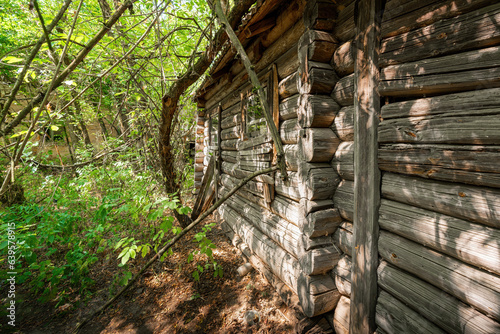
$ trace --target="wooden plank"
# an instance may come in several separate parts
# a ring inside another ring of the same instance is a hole
[[[237,145],[237,149],[240,150],[244,150],[252,147],[271,142],[272,140],[271,136],[269,134],[265,134],[258,137],[252,138],[248,140],[244,141],[240,141]]]
[[[443,334],[447,333],[398,300],[385,291],[381,290],[378,297],[376,309],[376,324],[389,334],[410,333],[421,334]]]
[[[328,63],[330,60],[337,47],[337,42],[334,37],[330,33],[323,31],[311,29],[308,29],[302,36],[299,40],[298,47],[299,50],[305,47],[307,51],[306,54],[308,61],[312,61],[324,63]]]
[[[500,147],[496,146],[474,146],[434,145],[424,144],[420,145],[402,144],[394,145],[382,145],[379,150],[379,167],[382,170],[403,174],[414,175],[426,178],[454,182],[458,182],[482,186],[486,186],[500,188],[500,174],[498,168],[500,161]]]
[[[352,260],[353,265],[352,278],[350,332],[355,333],[372,333],[376,329],[375,320],[375,310],[377,294],[377,271],[378,261],[377,240],[379,228],[378,221],[378,211],[380,204],[380,172],[377,161],[378,145],[377,133],[380,115],[380,97],[377,87],[379,83],[379,71],[378,66],[380,27],[385,4],[385,0],[361,0],[356,2],[357,15],[355,44],[356,50],[354,73],[354,105],[355,109],[354,124],[354,163],[356,167],[354,171],[354,211],[353,220],[354,224]]]
[[[203,207],[209,199],[210,188],[213,186],[212,181],[214,173],[215,167],[215,160],[214,156],[211,156],[209,161],[208,168],[203,177],[202,184],[198,195],[195,202],[191,215],[191,219],[193,220],[197,219],[198,216],[203,213]]]
[[[500,275],[500,245],[495,241],[500,240],[500,233],[498,229],[488,227],[445,215],[396,202],[383,199],[380,210],[380,226],[384,229],[402,236],[467,263]]]
[[[446,19],[412,31],[382,40],[380,51],[380,65],[384,66],[427,58],[494,45],[500,43],[500,28],[496,23],[500,18],[500,4],[497,3],[490,6],[481,8],[472,12],[452,18]]]
[[[236,151],[237,149],[237,145],[239,141],[239,139],[231,139],[227,140],[222,140],[221,143],[221,149],[223,150]]]
[[[481,311],[499,322],[500,316],[500,277],[486,272],[448,256],[429,249],[417,243],[388,232],[381,231],[379,238],[379,250],[381,257],[390,263],[420,278]]]
[[[499,75],[500,71],[500,47],[490,47],[479,51],[477,50],[456,54],[397,65],[390,66],[383,69],[381,73],[379,89],[381,96],[421,96],[427,94],[447,93],[470,90],[476,90],[480,87],[498,87],[500,83]]]
[[[226,162],[222,162],[222,171],[225,173],[240,179],[247,177],[251,174],[251,172],[242,170],[238,168],[239,167],[235,164],[230,163]],[[261,176],[257,176],[254,180],[261,182],[264,182],[270,184],[274,184],[274,179],[272,176],[266,175],[259,175]]]
[[[253,147],[249,149],[237,151],[240,156],[248,156],[248,155],[252,156],[260,154],[272,153],[273,148],[271,143],[264,143],[264,144]]]
[[[500,331],[500,324],[471,307],[463,303],[434,286],[393,267],[383,260],[378,267],[378,280],[380,287],[404,303],[447,332],[452,333],[496,333]]]
[[[390,173],[385,173],[382,182],[382,193],[385,198],[427,209],[455,217],[472,221],[498,228],[500,227],[500,190],[482,187],[441,182],[428,180],[420,178],[398,175]]]
[[[340,107],[331,97],[322,95],[312,95],[309,94],[305,95],[301,95],[300,97],[298,113],[298,121],[301,127],[305,128],[328,127],[330,126],[335,118],[337,112],[339,111]]]

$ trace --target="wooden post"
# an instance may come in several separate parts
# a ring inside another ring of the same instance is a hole
[[[352,252],[353,256],[350,316],[350,332],[367,334],[376,331],[375,312],[377,293],[377,277],[378,255],[377,243],[379,227],[378,222],[378,213],[380,202],[380,173],[377,162],[377,153],[378,149],[377,134],[380,111],[380,99],[378,91],[379,73],[378,65],[380,38],[380,23],[385,4],[385,0],[357,0],[355,12],[356,28],[356,54],[354,79],[355,133],[354,170],[355,177],[354,188],[354,242]]]

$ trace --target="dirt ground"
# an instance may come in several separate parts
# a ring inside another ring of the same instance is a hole
[[[194,268],[194,263],[186,264],[187,255],[196,245],[192,240],[193,231],[187,238],[183,238],[174,248],[174,254],[167,257],[164,262],[158,262],[104,313],[96,317],[79,332],[82,333],[259,333],[293,333],[296,320],[273,289],[257,271],[253,270],[243,278],[237,274],[237,268],[245,262],[239,252],[231,244],[219,227],[215,227],[207,236],[218,246],[214,253],[214,259],[223,267],[224,277],[215,279],[212,272],[204,272],[199,282],[195,282],[191,275]],[[56,308],[50,303],[41,304],[21,288],[18,300],[17,327],[15,333],[71,333],[79,322],[104,303],[110,296],[109,287],[116,270],[116,263],[108,263],[102,262],[92,271],[92,277],[96,282],[93,296],[86,302],[80,302],[77,294],[67,303]],[[245,318],[249,311],[256,311],[260,318],[253,324],[249,324]],[[0,332],[5,332],[6,328],[3,318]]]

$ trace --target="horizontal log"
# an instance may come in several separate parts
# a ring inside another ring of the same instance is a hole
[[[308,214],[302,227],[302,232],[308,237],[312,238],[321,236],[332,235],[336,231],[342,220],[339,213],[337,209],[331,208],[314,212]]]
[[[458,182],[482,186],[486,186],[500,188],[500,176],[498,168],[500,161],[500,147],[496,146],[466,146],[444,145],[432,145],[424,144],[420,145],[404,144],[398,144],[394,145],[382,145],[378,151],[379,169],[402,174],[414,175],[426,178],[454,182]]]
[[[282,180],[280,173],[277,174],[275,178],[275,192],[278,194],[295,201],[299,203],[301,196],[297,180],[296,172],[289,172],[286,180]]]
[[[335,37],[339,40],[343,42],[354,38],[354,30],[355,26],[354,21],[354,13],[355,1],[347,0],[341,2],[337,8],[337,20],[333,32]]]
[[[337,186],[340,182],[340,178],[330,165],[325,163],[316,163],[300,162],[298,168],[297,174],[299,190],[302,198],[305,198],[309,200],[319,200],[331,198],[333,195]]]
[[[335,86],[338,80],[338,77],[330,64],[310,61],[303,61],[301,64],[301,55],[303,52],[307,52],[307,48],[302,48],[305,50],[299,50],[299,70],[297,76],[297,81],[298,91],[302,94],[330,94],[332,90]],[[302,56],[306,58],[306,55]]]
[[[381,96],[419,96],[427,94],[447,93],[471,90],[476,90],[480,87],[498,87],[500,84],[500,79],[498,79],[500,72],[500,47],[492,47],[477,51],[477,50],[435,58],[415,61],[415,62],[390,66],[382,69],[380,76],[379,91]]]
[[[194,175],[194,179],[197,180],[201,180],[203,177],[204,173],[202,172],[195,172]]]
[[[281,123],[279,127],[280,138],[283,144],[296,144],[298,141],[298,133],[300,129],[300,126],[296,118],[288,120],[281,122]]]
[[[304,155],[305,161],[310,162],[329,162],[332,158],[340,142],[338,138],[332,130],[328,128],[308,128],[300,131],[299,136],[299,146],[300,144]]]
[[[392,296],[384,290],[380,290],[379,295],[377,300],[375,320],[377,325],[383,329],[388,334],[410,333],[427,334],[444,334],[445,332],[437,326]]]
[[[303,248],[307,251],[332,246],[333,244],[331,237],[327,236],[322,236],[311,238],[304,235],[302,235],[302,239],[301,244]]]
[[[325,63],[329,62],[338,45],[338,44],[334,37],[329,33],[324,31],[314,30],[306,30],[306,31],[299,41],[298,48],[299,50],[303,48],[306,50],[306,56],[309,62],[310,61]]]
[[[454,333],[495,333],[500,331],[500,324],[471,307],[463,303],[434,286],[393,267],[383,260],[378,267],[378,282],[380,287],[440,327],[447,332]]]
[[[346,107],[343,107],[337,114],[331,128],[338,137],[343,141],[354,141],[354,106],[350,106]]]
[[[301,209],[304,217],[311,213],[320,211],[330,209],[334,207],[334,203],[331,199],[321,200],[308,200],[304,198],[302,198],[300,202]]]
[[[500,133],[498,129],[500,126],[500,118],[498,114],[496,115],[454,116],[441,117],[437,116],[431,116],[415,117],[400,119],[393,119],[381,122],[379,128],[379,143],[393,143],[397,142],[406,143],[422,143],[457,144],[490,145],[496,145],[500,144]]]
[[[297,145],[283,145],[283,149],[285,154],[285,158],[286,166],[287,170],[292,171],[297,171],[298,169],[298,165],[299,161],[303,160],[303,155],[300,147],[297,143]]]
[[[297,71],[281,80],[278,85],[278,90],[280,99],[284,99],[298,93]]]
[[[335,192],[333,200],[336,208],[337,207],[342,217],[350,221],[353,221],[354,199],[354,181],[343,180],[339,185]]]
[[[293,45],[277,59],[275,63],[277,68],[278,76],[278,80],[281,80],[288,76],[297,71],[299,66],[297,50],[297,43]]]
[[[333,279],[330,275],[319,275],[309,276],[302,273],[299,277],[299,286],[310,295],[318,295],[332,290],[336,290],[335,283]]]
[[[384,229],[443,253],[475,266],[482,268],[500,275],[500,245],[495,241],[500,240],[500,230],[489,227],[412,206],[388,200],[382,199],[379,214],[379,226]]]
[[[272,160],[272,156],[271,153],[253,153],[255,154],[239,155],[238,156],[238,161],[248,161],[265,162],[269,162]],[[243,151],[238,152],[239,153]]]
[[[352,261],[351,257],[346,254],[343,254],[331,274],[335,276],[335,281],[341,282],[342,286],[343,284],[342,291],[339,286],[339,290],[343,295],[350,296],[351,290],[351,286],[350,286],[352,279],[351,277],[352,273]]]
[[[335,153],[334,158],[332,161],[332,165],[334,169],[338,174],[338,175],[344,179],[354,181],[354,144],[353,140],[348,142],[342,142],[337,149]]]
[[[262,136],[252,138],[245,141],[240,141],[237,145],[237,149],[240,150],[245,150],[250,148],[256,146],[271,142],[272,140],[271,136],[268,134],[264,134],[266,135],[260,135]],[[224,143],[224,142],[225,141],[221,142]]]
[[[382,40],[380,51],[380,66],[385,66],[397,63],[402,63],[427,58],[439,56],[456,52],[474,49],[486,46],[494,45],[500,42],[500,27],[494,23],[500,20],[500,4],[494,4],[463,15],[443,20],[415,30]]]
[[[222,117],[222,124],[224,124],[225,120],[232,116],[239,115],[241,115],[241,102],[238,101],[238,102],[230,106],[223,110],[221,115]]]
[[[222,160],[228,162],[233,163],[237,162],[238,156],[238,152],[236,151],[222,151],[221,154]]]
[[[311,250],[305,253],[299,260],[302,270],[305,274],[310,275],[317,275],[324,274],[333,269],[339,260],[341,255],[337,247],[333,246]]]
[[[412,274],[445,291],[466,303],[475,307],[498,321],[500,317],[500,277],[473,267],[453,258],[429,249],[419,244],[388,232],[380,231],[378,246],[380,256],[388,262]]]
[[[226,129],[231,128],[239,124],[241,124],[241,113],[237,113],[239,114],[229,116],[223,119],[221,123],[221,127],[222,129]]]
[[[339,301],[335,310],[333,321],[334,329],[335,329],[335,333],[340,334],[350,334],[349,328],[350,320],[350,298],[342,296]]]
[[[382,119],[387,120],[393,118],[401,118],[436,115],[447,115],[456,116],[460,115],[467,116],[476,115],[497,114],[500,107],[500,88],[491,88],[474,91],[442,95],[432,97],[387,104],[381,107]]]
[[[197,172],[202,172],[204,167],[204,165],[199,163],[198,163],[194,165],[194,171]]]
[[[329,31],[333,30],[335,23],[335,19],[337,15],[337,6],[333,3],[329,2],[317,1],[308,1],[304,11],[303,18],[305,27],[312,29],[322,30]]]
[[[352,106],[354,103],[354,74],[352,74],[339,79],[334,88],[331,95],[334,100],[341,106]]]
[[[250,171],[256,171],[264,169],[269,168],[271,164],[270,162],[266,162],[260,161],[261,162],[253,161],[241,161],[241,159],[238,163],[239,168],[243,170]]]
[[[245,171],[238,168],[237,164],[227,163],[229,162],[223,162],[222,165],[222,169],[223,173],[225,173],[235,177],[239,179],[242,179],[249,176],[252,172]],[[260,175],[253,179],[259,182],[264,182],[270,184],[274,184],[274,177],[267,175]]]
[[[261,145],[249,148],[250,149],[242,150],[238,151],[238,154],[243,157],[244,156],[254,156],[254,155],[270,153],[273,151],[273,145],[270,143],[266,143]]]
[[[385,198],[427,209],[455,217],[473,221],[498,228],[500,225],[500,190],[482,187],[449,183],[399,175],[389,173],[385,173],[382,179],[382,193]]]
[[[329,127],[332,123],[336,115],[340,108],[338,104],[330,97],[325,95],[301,95],[300,97],[298,113],[298,120],[301,127],[306,128],[318,128]]]
[[[235,139],[239,138],[241,134],[241,129],[239,126],[235,126],[235,127],[228,128],[221,131],[221,136],[222,140]]]
[[[281,121],[287,120],[298,117],[299,101],[300,94],[296,94],[296,95],[291,96],[281,101],[279,105],[280,122]]]
[[[351,282],[339,276],[335,276],[335,282],[337,289],[342,296],[345,296],[350,297],[351,293]]]
[[[237,145],[239,141],[239,139],[232,139],[228,140],[222,140],[221,143],[221,149],[224,150],[236,151],[237,149]]]
[[[342,77],[350,74],[354,72],[354,39],[344,43],[337,48],[331,60],[331,64],[334,68],[337,74]]]
[[[303,220],[305,216],[302,206],[298,203],[285,197],[280,195],[276,195],[274,200],[271,204],[271,210],[272,212],[289,221],[295,225],[299,227],[303,224]]]
[[[339,292],[335,289],[318,295],[311,295],[305,292],[299,291],[299,296],[304,314],[309,317],[314,317],[323,314],[332,310],[335,308],[340,298]],[[322,329],[319,333],[326,333]]]
[[[353,227],[352,223],[348,222],[342,222],[335,232],[332,238],[334,245],[345,253],[350,256],[352,255],[353,239]]]
[[[285,3],[279,4],[282,9],[278,14],[276,18],[276,23],[275,27],[268,32],[263,34],[261,38],[264,46],[267,47],[277,40],[282,36],[284,32],[288,31],[298,20],[302,19],[302,15],[301,15],[304,10],[307,1],[300,0],[298,1],[291,1],[285,4]]]

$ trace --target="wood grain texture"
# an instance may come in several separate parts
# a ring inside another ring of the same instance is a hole
[[[339,211],[342,217],[352,222],[353,221],[354,201],[354,182],[347,180],[342,180],[335,192],[333,200],[335,206]]]
[[[350,106],[354,104],[354,73],[344,77],[338,80],[331,94],[332,98],[341,106]]]
[[[308,94],[300,96],[298,115],[298,119],[299,123],[302,128],[325,127],[329,127],[332,123],[336,115],[340,108],[338,104],[330,97],[325,95],[311,95]]]
[[[340,144],[335,153],[334,158],[332,161],[332,165],[334,169],[338,174],[341,178],[354,181],[354,141],[347,141]]]
[[[310,162],[329,162],[332,158],[340,142],[340,141],[333,131],[329,128],[307,128],[299,131],[299,145],[301,146],[305,161]]]
[[[405,272],[390,265],[383,260],[378,267],[378,280],[380,287],[404,303],[447,332],[452,333],[495,333],[500,331],[500,324],[497,322],[439,289]]]
[[[301,95],[297,94],[284,99],[283,99],[279,105],[279,109],[280,119],[282,121],[298,117],[299,101],[300,96]]]
[[[345,253],[350,256],[352,256],[353,240],[353,226],[351,222],[342,222],[335,232],[332,238],[335,246],[336,246]]]
[[[489,188],[427,180],[421,178],[411,177],[389,173],[385,173],[383,177],[382,186],[382,193],[385,198],[412,205],[455,217],[472,221],[498,228],[500,227],[500,190]]]

